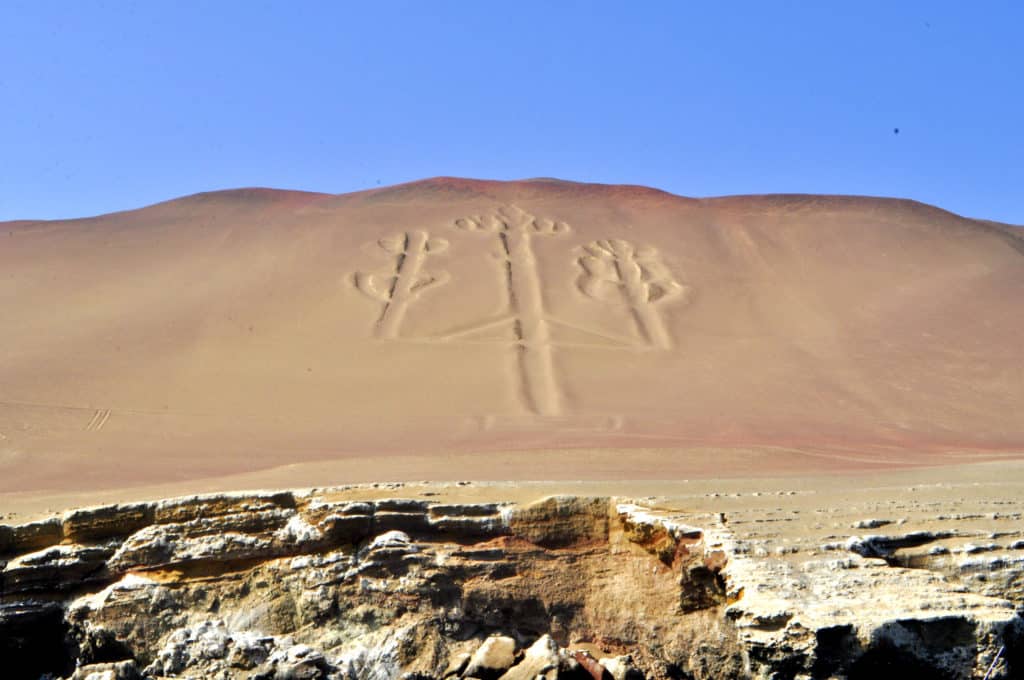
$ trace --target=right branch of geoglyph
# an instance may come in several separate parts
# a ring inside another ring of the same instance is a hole
[[[393,257],[393,268],[386,273],[374,272],[357,272],[353,278],[356,288],[370,297],[383,303],[383,309],[376,326],[376,334],[382,338],[396,338],[409,304],[422,292],[430,287],[444,283],[449,277],[447,272],[425,273],[422,268],[427,255],[444,251],[448,244],[445,239],[432,237],[425,231],[412,231],[378,241],[378,246]]]
[[[623,300],[631,308],[641,334],[649,345],[661,349],[671,348],[671,340],[657,307],[666,302],[681,297],[687,289],[674,280],[671,273],[660,260],[654,248],[639,248],[624,240],[610,239],[596,241],[584,247],[585,254],[578,260],[584,272],[578,280],[578,286],[583,293],[602,302],[614,303]]]

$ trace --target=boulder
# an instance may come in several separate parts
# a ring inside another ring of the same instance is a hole
[[[545,634],[536,640],[525,652],[522,660],[500,676],[500,680],[533,680],[538,676],[542,676],[557,670],[559,666],[559,647],[549,635]]]
[[[473,677],[482,680],[492,680],[499,677],[515,663],[515,640],[510,637],[499,635],[495,635],[486,639],[473,654],[468,665],[463,673],[463,677]]]
[[[466,651],[458,654],[453,655],[449,661],[442,675],[443,679],[453,676],[461,676],[469,664],[472,655]]]
[[[634,666],[633,658],[627,654],[622,656],[599,658],[599,664],[604,667],[614,680],[644,680],[644,676],[642,672]]]
[[[142,680],[142,676],[134,661],[129,660],[109,663],[100,663],[81,666],[76,670],[69,680]]]

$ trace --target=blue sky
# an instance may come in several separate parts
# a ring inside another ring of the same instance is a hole
[[[0,4],[0,219],[74,217],[124,209],[204,190],[258,185],[339,193],[437,175],[511,179],[546,175],[583,181],[644,184],[691,196],[780,192],[867,194],[914,198],[971,216],[1024,224],[1024,2],[998,2],[539,2],[63,2],[3,0]]]

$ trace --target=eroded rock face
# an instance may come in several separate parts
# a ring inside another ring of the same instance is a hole
[[[358,499],[327,490],[323,492],[221,495],[79,510],[54,520],[0,529],[5,564],[0,575],[0,654],[18,660],[2,677],[38,679],[40,675],[111,680],[142,678],[496,678],[770,678],[867,677],[878,668],[903,668],[910,677],[972,677],[992,668],[992,678],[1015,677],[1024,629],[1012,584],[1002,593],[973,591],[947,573],[898,565],[899,551],[927,544],[923,536],[849,536],[835,549],[803,557],[758,555],[757,539],[733,529],[719,513],[681,513],[603,497],[554,496],[525,506],[502,503],[445,503],[417,498]],[[888,528],[874,523],[850,530]]]

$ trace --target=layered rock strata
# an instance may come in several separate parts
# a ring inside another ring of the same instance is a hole
[[[762,527],[784,519],[765,509],[740,515],[681,508],[679,503],[582,496],[553,496],[532,503],[442,501],[399,486],[391,498],[368,498],[352,489],[217,495],[83,509],[40,521],[0,528],[0,654],[5,678],[123,680],[130,678],[380,678],[504,678],[860,678],[864,677],[1009,678],[1024,674],[1020,526],[991,538],[989,550],[975,533],[909,531],[898,521],[867,517],[847,525],[850,532],[811,538],[813,550],[770,535]]]

